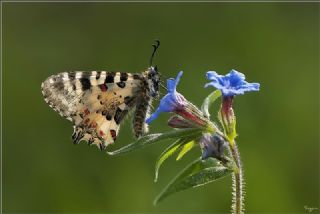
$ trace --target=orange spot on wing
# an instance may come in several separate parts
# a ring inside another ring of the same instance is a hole
[[[108,89],[108,87],[104,84],[103,84],[99,85],[99,86],[102,92],[106,92]]]
[[[84,114],[86,115],[90,114],[90,112],[87,107],[85,110],[84,108]]]
[[[86,118],[84,121],[85,124],[88,124],[90,120],[89,118]]]

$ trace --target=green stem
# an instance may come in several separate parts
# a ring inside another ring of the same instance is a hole
[[[243,214],[244,212],[244,192],[243,187],[244,189],[243,178],[243,173],[241,163],[240,156],[237,145],[236,144],[234,140],[232,143],[230,141],[230,149],[235,165],[234,171],[232,177],[233,186],[232,213],[237,214]]]

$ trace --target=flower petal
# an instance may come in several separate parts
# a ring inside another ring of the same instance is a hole
[[[174,93],[170,93],[166,95],[161,99],[158,109],[160,109],[161,112],[169,112],[173,111],[173,110],[175,107],[176,100],[175,95],[176,97],[175,93],[178,93],[176,92]]]
[[[181,110],[184,107],[186,99],[181,94],[176,91],[177,86],[180,80],[183,73],[184,72],[180,71],[177,76],[176,79],[171,78],[167,80],[167,88],[168,92],[161,100],[159,106],[155,112],[146,120],[146,123],[149,123],[158,117],[159,113],[164,112],[173,112],[177,110]]]
[[[216,88],[217,89],[221,90],[225,88],[224,86],[217,82],[212,81],[212,82],[205,84],[205,88],[209,87],[207,86],[212,86]]]
[[[171,93],[175,91],[176,89],[175,79],[171,78],[167,80],[167,89],[168,93]]]
[[[246,83],[245,85],[241,85],[239,88],[248,90],[253,91],[259,91],[260,85],[259,83]]]
[[[217,82],[217,79],[222,77],[223,76],[218,74],[214,71],[209,71],[206,73],[207,79],[212,80],[216,80]]]
[[[237,95],[244,94],[244,92],[254,91],[258,91],[259,89],[260,84],[256,83],[249,83],[245,81],[245,75],[233,69],[229,72],[229,73],[224,76],[220,75],[213,71],[208,71],[207,74],[207,78],[212,81],[211,82],[206,84],[205,87],[212,86],[222,91],[223,96],[232,96]]]
[[[161,113],[160,109],[158,108],[155,112],[151,114],[151,116],[147,118],[145,122],[148,124],[149,124],[154,120],[158,118],[159,114],[160,113]]]
[[[176,91],[177,86],[180,80],[182,75],[183,75],[183,71],[180,71],[177,76],[176,79],[171,78],[167,80],[167,89],[168,93],[172,93],[172,92]]]

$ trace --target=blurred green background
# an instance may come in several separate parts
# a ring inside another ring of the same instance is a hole
[[[9,3],[3,3],[3,197],[3,212],[8,213],[12,212],[31,213],[48,212],[63,213],[228,213],[231,202],[231,181],[229,177],[199,188],[176,194],[155,207],[151,204],[155,197],[170,180],[187,164],[200,155],[200,149],[195,149],[178,163],[171,159],[161,168],[159,182],[153,183],[155,159],[171,141],[164,142],[125,156],[110,157],[96,148],[82,144],[75,146],[71,143],[72,124],[58,115],[43,101],[40,85],[49,75],[72,70],[107,70],[139,72],[147,68],[153,39],[160,39],[161,46],[154,60],[164,75],[171,77],[183,70],[184,74],[178,90],[198,106],[211,91],[203,87],[206,82],[205,72],[212,69],[223,75],[233,68],[245,73],[249,82],[260,82],[262,91],[235,98],[235,103],[238,125],[238,140],[244,168],[246,183],[246,211],[252,213],[306,213],[304,206],[319,207],[319,3]],[[132,142],[130,120],[123,125],[116,145],[108,149],[115,149]],[[168,130],[165,123],[169,116],[164,114],[150,127],[153,132]]]

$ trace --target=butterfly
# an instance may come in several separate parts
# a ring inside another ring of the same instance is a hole
[[[103,150],[109,145],[115,142],[120,128],[120,124],[129,113],[133,113],[132,125],[135,137],[138,138],[148,132],[148,127],[145,121],[148,115],[152,100],[159,95],[160,76],[157,67],[150,66],[144,72],[140,73],[113,72],[101,71],[77,71],[65,72],[50,76],[42,83],[41,87],[45,102],[62,116],[74,123],[74,131],[72,135],[73,142],[77,144],[84,140],[90,145],[94,144]],[[151,65],[154,54],[159,46],[159,40],[156,45],[153,45],[154,49],[150,61]]]

